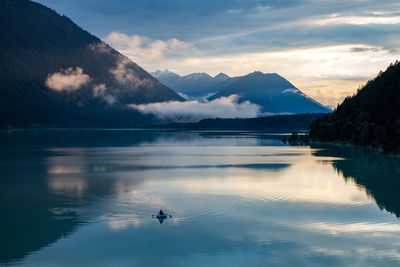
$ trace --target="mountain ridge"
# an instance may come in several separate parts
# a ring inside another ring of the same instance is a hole
[[[168,70],[158,71],[151,73],[162,82],[190,99],[206,99],[211,101],[221,97],[226,97],[235,94],[240,96],[239,102],[248,101],[261,106],[264,113],[285,114],[316,113],[326,113],[331,112],[330,108],[324,106],[302,92],[287,80],[276,73],[264,73],[260,71],[255,71],[243,76],[231,77],[223,73],[219,73],[213,77],[205,73],[194,73],[182,76]],[[201,87],[201,95],[197,94],[191,94],[190,88]],[[184,83],[186,90],[181,90]],[[197,80],[203,80],[200,84]]]
[[[21,127],[37,125],[135,125],[149,120],[149,116],[143,116],[139,112],[125,107],[125,104],[159,102],[173,100],[182,101],[183,99],[173,91],[161,83],[136,64],[103,42],[98,38],[79,27],[70,19],[41,4],[26,0],[5,0],[0,2],[0,56],[2,60],[0,66],[0,127]]]
[[[296,114],[303,113],[325,113],[330,112],[330,109],[322,105],[302,92],[287,80],[278,74],[276,73],[264,73],[259,71],[255,71],[244,76],[238,78],[230,83],[224,88],[217,93],[208,98],[208,100],[213,100],[218,98],[236,94],[241,96],[240,101],[249,101],[262,107],[262,111],[268,113],[292,113]]]
[[[214,77],[204,72],[200,73],[193,73],[181,76],[171,71],[167,70],[162,71],[158,69],[157,71],[150,73],[162,83],[176,91],[176,92],[189,98],[190,99],[200,99],[205,98],[216,92],[217,92],[219,84],[232,78],[227,75],[223,73],[220,73],[214,76]]]

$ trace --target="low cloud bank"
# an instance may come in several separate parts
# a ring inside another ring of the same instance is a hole
[[[261,113],[261,107],[248,101],[238,103],[239,97],[238,95],[230,95],[232,96],[219,98],[212,101],[187,101],[183,102],[175,101],[157,103],[143,104],[138,105],[134,104],[128,105],[131,107],[145,114],[152,114],[161,119],[166,120],[180,122],[196,122],[202,119],[209,118],[250,118],[259,116]]]
[[[70,67],[70,68],[51,74],[49,74],[47,78],[45,83],[47,87],[56,91],[72,91],[76,90],[89,83],[91,79],[89,75],[83,73],[83,69],[79,67],[74,68]]]

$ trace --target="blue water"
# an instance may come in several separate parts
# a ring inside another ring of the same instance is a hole
[[[400,225],[397,217],[400,213],[400,161],[398,157],[384,156],[372,150],[347,146],[323,145],[293,146],[280,142],[283,135],[245,132],[205,132],[141,130],[38,130],[0,133],[0,265],[67,266],[184,266],[191,265],[312,266],[343,265],[374,266],[394,266],[400,264]],[[161,222],[153,217],[161,208],[171,216]]]

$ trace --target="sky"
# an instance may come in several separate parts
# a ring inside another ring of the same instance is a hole
[[[299,0],[159,0],[35,0],[69,17],[80,26],[103,40],[150,72],[167,69],[183,75],[195,72],[205,72],[213,76],[221,72],[234,76],[243,75],[257,70],[266,73],[277,73],[284,77],[305,93],[324,104],[334,107],[346,96],[354,94],[358,88],[374,77],[391,63],[400,58],[400,2],[396,0],[311,0],[307,1]]]

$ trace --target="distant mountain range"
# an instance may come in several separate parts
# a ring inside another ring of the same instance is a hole
[[[42,5],[28,0],[1,0],[0,8],[0,127],[57,126],[75,125],[80,126],[130,126],[153,120],[148,116],[144,116],[137,111],[126,107],[126,104],[137,104],[175,100],[180,101],[184,99],[157,80],[136,64],[94,36],[79,27],[69,19]]]
[[[261,72],[254,72],[244,76],[238,77],[230,77],[222,73],[218,74],[217,76],[213,77],[205,73],[195,73],[184,76],[180,76],[177,74],[166,70],[152,73],[153,76],[163,83],[189,99],[209,95],[208,100],[213,100],[217,98],[229,96],[235,94],[240,96],[239,102],[248,101],[261,106],[264,113],[326,113],[331,112],[331,110],[304,94],[287,80],[275,73],[269,74],[265,74]]]
[[[312,140],[348,142],[359,145],[369,146],[379,148],[388,153],[395,153],[400,154],[400,62],[396,62],[388,67],[386,71],[380,73],[375,79],[371,80],[352,97],[347,97],[337,108],[334,112],[317,119],[311,124],[310,131],[310,136]]]
[[[166,70],[162,71],[158,70],[155,72],[150,73],[161,82],[174,90],[182,96],[188,99],[197,99],[206,98],[211,95],[217,92],[224,87],[224,83],[230,83],[234,79],[223,73],[218,74],[214,78],[206,73],[193,73],[185,76],[181,76],[173,72]]]
[[[210,100],[235,94],[241,96],[240,101],[249,101],[262,107],[262,112],[267,113],[279,114],[286,113],[327,113],[332,111],[303,93],[288,81],[282,77],[275,73],[265,74],[261,72],[254,72],[245,76],[238,78],[230,83],[224,88],[217,93],[208,98]]]

